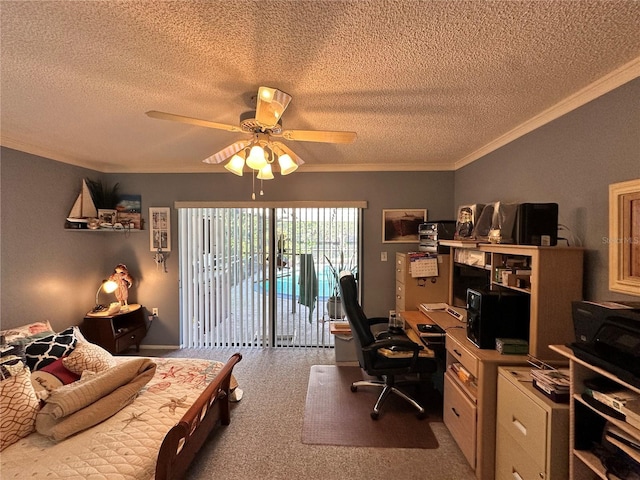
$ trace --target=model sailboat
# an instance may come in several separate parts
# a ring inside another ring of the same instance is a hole
[[[88,186],[85,179],[83,179],[81,191],[76,200],[67,218],[67,221],[73,224],[87,224],[90,218],[97,218],[97,210],[94,203]]]

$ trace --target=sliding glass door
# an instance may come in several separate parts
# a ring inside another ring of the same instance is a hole
[[[338,290],[333,272],[348,268],[357,273],[360,247],[360,207],[337,207],[291,208],[266,206],[249,208],[179,208],[179,235],[182,344],[186,347],[230,346],[332,346],[333,339],[329,332],[329,319],[342,317],[341,307],[332,300]]]

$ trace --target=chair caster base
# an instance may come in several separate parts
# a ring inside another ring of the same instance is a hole
[[[351,385],[350,388],[351,392],[356,392],[357,390],[357,386],[353,385]]]
[[[423,419],[427,418],[427,414],[426,411],[422,411],[424,412],[420,412],[417,414],[417,418],[420,420],[425,420]]]
[[[377,412],[373,412],[373,410],[370,414],[371,418],[374,420],[378,420],[379,417],[379,413]]]

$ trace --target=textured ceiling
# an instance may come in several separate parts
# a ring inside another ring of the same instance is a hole
[[[640,75],[640,2],[636,0],[438,1],[353,0],[307,1],[81,1],[1,1],[0,5],[1,31],[1,143],[5,146],[105,172],[188,172],[225,171],[220,167],[201,163],[203,159],[246,135],[147,118],[147,110],[158,110],[236,125],[260,85],[278,88],[294,97],[282,120],[285,129],[354,130],[359,137],[350,145],[286,142],[306,163],[299,171],[396,170],[434,170],[458,168],[520,135]]]

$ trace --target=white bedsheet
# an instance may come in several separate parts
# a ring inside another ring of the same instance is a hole
[[[33,433],[0,453],[0,475],[3,480],[24,479],[125,480],[153,479],[159,448],[166,433],[178,421],[207,385],[219,372],[224,363],[193,359],[167,359],[159,358],[154,360],[157,364],[156,374],[144,388],[134,402],[101,424],[56,443],[37,433]],[[118,361],[126,361],[126,357],[118,357]]]

